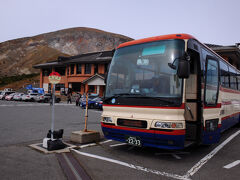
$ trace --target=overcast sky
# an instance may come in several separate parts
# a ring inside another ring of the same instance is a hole
[[[240,41],[240,0],[149,0],[60,0],[1,0],[0,9],[0,42],[18,38],[32,36],[48,32],[74,27],[89,27],[120,34],[136,39],[144,38],[148,37],[174,33],[186,33],[191,34],[202,42],[223,45],[232,45]]]

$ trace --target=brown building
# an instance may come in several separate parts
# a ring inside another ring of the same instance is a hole
[[[229,46],[223,46],[219,45],[207,44],[205,44],[218,54],[222,57],[227,61],[238,69],[240,70],[240,43],[236,43],[235,45]]]
[[[101,52],[97,52],[68,57],[59,57],[57,61],[50,62],[42,64],[35,65],[34,68],[40,69],[40,87],[44,89],[45,93],[51,90],[52,86],[49,82],[48,77],[51,72],[58,72],[61,76],[61,80],[59,84],[56,84],[56,93],[72,91],[73,92],[82,94],[87,92],[97,94],[100,96],[103,96],[105,88],[105,84],[104,81],[108,66],[112,59],[113,51],[105,51]]]

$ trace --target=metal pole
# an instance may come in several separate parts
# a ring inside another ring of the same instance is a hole
[[[55,115],[54,117],[55,113],[54,111],[55,99],[55,84],[53,84],[52,97],[52,116],[51,131],[51,140],[53,140],[53,136],[54,126]]]
[[[85,117],[85,127],[84,132],[87,132],[87,127],[88,113],[88,92],[86,95],[86,104]]]

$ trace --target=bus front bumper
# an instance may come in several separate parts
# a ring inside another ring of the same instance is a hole
[[[185,136],[185,130],[179,130],[163,131],[155,129],[151,130],[143,129],[138,129],[126,127],[117,126],[103,123],[101,123],[103,133],[106,138],[122,142],[126,142],[126,138],[130,136],[135,137],[136,137],[141,140],[141,145],[143,146],[154,147],[164,149],[182,149],[184,148]]]

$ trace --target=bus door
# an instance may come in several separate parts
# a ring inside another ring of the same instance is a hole
[[[204,128],[202,132],[202,143],[205,144],[211,144],[216,143],[219,141],[220,137],[220,128],[218,128],[220,112],[221,106],[219,102],[218,104],[219,98],[218,99],[219,93],[219,61],[215,58],[211,56],[207,55],[206,58],[205,73],[204,100],[204,105],[203,114],[204,124]]]
[[[201,77],[200,58],[199,53],[195,51],[189,50],[189,54],[191,58],[190,65],[190,76],[185,81],[185,110],[184,115],[186,122],[186,135],[185,137],[186,141],[186,145],[190,142],[198,142],[200,141],[201,127],[201,113],[202,109],[201,92]]]

